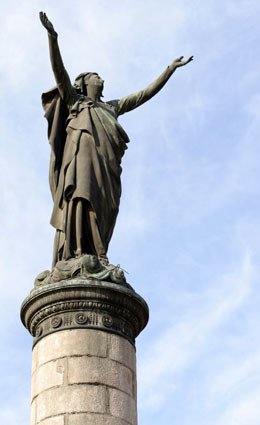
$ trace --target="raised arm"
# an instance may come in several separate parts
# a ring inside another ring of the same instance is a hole
[[[44,12],[40,12],[39,16],[42,24],[46,29],[48,33],[49,45],[50,58],[51,64],[57,85],[60,95],[64,101],[68,106],[74,103],[75,90],[72,86],[69,76],[64,66],[61,55],[57,39],[58,35],[53,26]]]
[[[193,55],[187,60],[183,61],[183,57],[178,58],[174,60],[158,78],[144,89],[124,97],[119,100],[117,105],[117,109],[118,115],[120,115],[130,111],[138,107],[150,99],[159,92],[173,74],[177,68],[181,67],[187,64],[193,60]]]

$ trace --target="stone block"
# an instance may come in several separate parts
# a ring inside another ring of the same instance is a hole
[[[134,399],[128,395],[120,391],[113,389],[109,389],[109,402],[110,414],[113,416],[118,417],[124,420],[133,425],[137,425],[137,408],[136,403]]]
[[[130,424],[121,419],[108,415],[103,415],[87,413],[85,414],[77,414],[69,415],[68,419],[68,423],[65,425],[128,425]]]
[[[85,357],[73,357],[68,359],[68,380],[69,384],[86,383],[95,383],[102,384],[107,386],[114,387],[126,392],[131,395],[134,396],[133,372],[125,366],[107,358],[88,357],[84,356]]]
[[[65,425],[65,420],[63,415],[61,416],[57,416],[45,419],[36,425]]]
[[[109,358],[119,362],[130,368],[135,374],[136,372],[136,356],[135,349],[131,343],[127,340],[124,338],[120,336],[111,334],[110,336],[109,334],[109,349],[108,354]]]
[[[30,425],[36,425],[36,401],[33,401],[31,404],[31,412]]]
[[[101,357],[106,357],[107,351],[107,333],[105,332],[88,329],[74,329],[70,330],[61,331],[48,335],[38,342],[38,364],[39,366],[49,361],[64,357],[68,357],[76,355],[85,355]]]
[[[37,345],[33,348],[32,355],[32,368],[31,373],[33,374],[37,368],[38,366],[38,345]]]
[[[32,399],[40,393],[45,390],[53,387],[60,386],[64,384],[64,380],[66,380],[67,374],[67,358],[63,358],[57,360],[46,363],[41,366],[36,370],[32,376],[32,389],[31,393],[32,395]]]
[[[88,412],[105,413],[106,411],[106,392],[104,387],[92,385],[69,385],[71,386],[66,386],[54,388],[45,391],[37,396],[37,422],[52,416],[57,416],[66,413]]]

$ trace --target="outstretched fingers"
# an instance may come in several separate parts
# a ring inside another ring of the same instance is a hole
[[[41,11],[39,14],[40,19],[42,23],[46,23],[46,21],[47,17],[45,13]]]
[[[40,19],[44,27],[47,27],[48,21],[48,19],[45,13],[41,11],[39,14]]]
[[[40,19],[42,24],[47,30],[50,34],[54,35],[58,35],[57,34],[54,29],[53,25],[50,21],[45,13],[41,11],[39,14]]]
[[[193,60],[193,56],[190,56],[187,60],[183,60],[183,56],[179,58],[176,61],[177,67],[183,66],[189,63]]]

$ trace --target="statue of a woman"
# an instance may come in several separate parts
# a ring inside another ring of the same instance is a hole
[[[185,61],[181,57],[173,61],[159,77],[145,89],[116,100],[106,102],[102,101],[104,82],[96,72],[87,72],[80,74],[72,84],[63,64],[57,40],[57,33],[45,13],[41,12],[40,17],[43,26],[47,29],[49,38],[50,59],[56,81],[57,87],[49,92],[42,95],[43,106],[48,123],[48,135],[52,150],[50,168],[50,185],[54,203],[51,223],[56,229],[53,265],[58,261],[78,257],[84,254],[96,255],[103,262],[107,262],[107,252],[118,212],[121,192],[121,161],[129,140],[127,135],[117,120],[118,116],[138,107],[153,97],[165,84],[177,68],[185,65],[191,61],[192,57]]]

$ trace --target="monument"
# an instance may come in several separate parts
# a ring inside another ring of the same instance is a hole
[[[40,273],[36,278],[34,288],[22,304],[21,313],[22,322],[33,336],[31,425],[137,425],[136,390],[135,339],[148,323],[148,306],[126,280],[123,270],[109,263],[107,253],[118,213],[121,191],[121,161],[129,141],[128,136],[117,120],[118,116],[138,107],[150,99],[164,86],[176,69],[192,61],[192,57],[185,61],[181,57],[173,61],[159,77],[145,89],[116,100],[102,101],[104,82],[96,72],[84,72],[78,75],[73,85],[64,66],[58,44],[58,35],[44,12],[40,12],[40,20],[48,33],[51,64],[57,86],[42,95],[42,102],[48,124],[48,136],[51,147],[50,174],[50,187],[53,199],[53,208],[51,223],[56,230],[54,245],[52,270]]]

